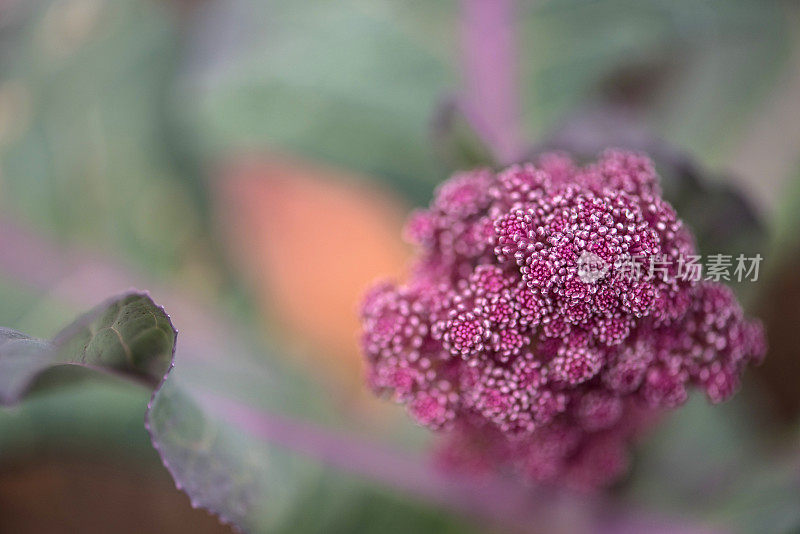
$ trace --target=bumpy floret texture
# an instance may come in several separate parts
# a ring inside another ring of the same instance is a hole
[[[735,392],[744,366],[761,358],[766,347],[760,323],[746,320],[731,290],[715,282],[686,280],[679,276],[679,258],[696,254],[693,237],[661,194],[653,164],[645,155],[609,149],[594,163],[580,167],[564,154],[546,154],[534,164],[515,165],[498,173],[480,170],[455,175],[439,187],[429,209],[412,213],[404,234],[421,251],[406,284],[380,283],[367,294],[362,305],[363,347],[367,359],[369,384],[375,391],[405,405],[416,422],[447,434],[440,458],[449,465],[477,470],[513,470],[534,481],[592,488],[611,483],[625,472],[631,442],[664,410],[682,405],[692,385],[703,390],[712,402],[724,401]]]

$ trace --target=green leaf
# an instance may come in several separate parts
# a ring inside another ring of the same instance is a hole
[[[155,390],[147,407],[146,424],[152,443],[180,489],[187,493],[194,505],[211,511],[223,520],[250,532],[292,532],[309,507],[344,509],[359,513],[375,492],[363,481],[323,467],[312,454],[295,451],[296,444],[280,442],[281,427],[266,436],[247,431],[248,422],[235,419],[230,406],[248,406],[258,420],[272,421],[266,406],[292,413],[285,405],[297,405],[307,418],[315,415],[319,402],[311,387],[297,387],[297,378],[259,358],[242,339],[194,333],[187,338],[189,352],[182,356],[187,363],[179,373],[171,372],[176,333],[168,316],[146,293],[131,292],[110,299],[77,319],[48,342],[6,328],[0,329],[0,399],[5,406],[17,403],[37,384],[37,396],[19,410],[26,416],[0,420],[0,427],[24,434],[39,430],[29,427],[53,411],[75,410],[79,403],[64,408],[64,395],[55,398],[46,388],[54,383],[43,379],[59,366],[86,367],[127,378]],[[433,530],[468,532],[467,526],[454,527],[448,514],[430,514],[418,505],[395,497],[379,499],[366,526],[394,516],[398,507],[408,510],[398,522],[399,533],[427,524]],[[342,514],[329,511],[303,520],[307,532],[327,532],[330,526],[342,521]],[[20,447],[16,436],[4,435],[0,441],[5,448]],[[74,426],[85,424],[79,416],[60,417]],[[90,398],[102,398],[120,408],[117,398],[106,394]]]
[[[0,328],[0,401],[6,405],[17,403],[39,376],[52,367],[64,365],[76,365],[114,373],[155,386],[169,369],[176,333],[166,313],[154,304],[148,295],[143,293],[129,293],[109,300],[79,318],[49,341],[35,339],[9,328]]]

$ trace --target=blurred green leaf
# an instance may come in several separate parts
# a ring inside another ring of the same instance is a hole
[[[202,207],[191,185],[196,182],[181,156],[192,143],[171,126],[175,113],[166,103],[179,58],[179,28],[166,3],[129,0],[106,2],[91,0],[37,0],[17,5],[18,18],[2,29],[3,53],[0,57],[0,105],[3,109],[0,131],[0,205],[6,211],[18,214],[69,243],[90,244],[118,253],[151,272],[171,275],[199,256],[207,255],[208,241],[203,239]]]
[[[496,167],[497,163],[494,158],[489,147],[483,142],[465,117],[456,101],[452,100],[442,103],[436,113],[433,122],[432,139],[441,160],[445,162],[451,172],[479,167]]]
[[[790,7],[789,2],[765,2],[757,0],[716,0],[701,2],[690,0],[604,0],[589,2],[574,0],[551,0],[546,2],[522,2],[521,64],[527,121],[536,131],[545,132],[568,114],[590,102],[611,96],[642,108],[648,125],[670,141],[717,165],[722,165],[720,156],[735,146],[736,134],[746,126],[750,114],[776,80],[789,55],[791,42],[787,11]]]
[[[800,466],[795,452],[794,458],[784,458],[767,464],[760,462],[732,484],[723,499],[713,508],[712,515],[715,521],[728,526],[732,532],[747,533],[757,532],[767,534],[793,534],[800,531],[800,507],[797,500],[800,495]]]
[[[785,260],[800,249],[800,235],[796,232],[800,224],[800,161],[792,177],[788,180],[780,196],[779,202],[771,223],[772,235],[773,239],[771,244],[773,255],[779,257],[775,259]]]
[[[635,502],[643,502],[660,509],[684,513],[701,514],[722,495],[726,488],[753,464],[758,455],[760,445],[757,432],[757,417],[744,399],[738,396],[728,403],[713,406],[702,396],[694,395],[684,407],[674,413],[667,415],[651,435],[646,437],[639,452],[633,476],[625,490],[627,495]]]
[[[92,381],[85,380],[77,387],[50,387],[32,391],[25,401],[11,409],[0,410],[0,460],[3,465],[10,465],[20,458],[32,454],[65,454],[132,458],[138,460],[146,460],[148,466],[158,466],[158,460],[149,438],[142,425],[142,416],[150,394],[134,384],[122,384],[118,381],[100,380],[95,377]],[[73,374],[69,382],[74,384],[79,377]],[[63,376],[58,372],[56,377],[62,384]]]
[[[226,154],[231,150],[270,148],[287,149],[367,173],[395,180],[398,186],[421,201],[440,177],[434,151],[428,142],[431,117],[444,91],[452,87],[453,69],[395,20],[389,2],[365,3],[357,0],[296,2],[274,1],[262,2],[251,1],[209,6],[195,28],[198,45],[188,64],[197,67],[188,73],[185,82],[198,116],[198,128],[212,154]]]
[[[796,506],[800,491],[800,466],[795,452],[773,450],[774,445],[764,440],[764,407],[753,406],[753,398],[741,395],[728,403],[716,407],[696,396],[682,409],[669,417],[648,439],[637,460],[637,467],[625,491],[632,502],[648,504],[673,513],[701,518],[719,527],[721,531],[743,533],[787,534],[797,532],[800,527],[800,509]]]

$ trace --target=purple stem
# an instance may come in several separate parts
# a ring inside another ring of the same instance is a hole
[[[515,26],[515,0],[462,0],[462,45],[465,91],[461,99],[463,112],[474,129],[493,152],[499,163],[508,164],[523,156],[525,147],[520,121],[518,71]]]
[[[408,493],[423,501],[435,503],[503,526],[515,532],[579,532],[603,534],[632,534],[642,532],[657,534],[710,534],[718,531],[674,522],[655,516],[621,508],[605,499],[524,486],[511,480],[498,477],[477,477],[444,472],[423,459],[378,443],[301,421],[257,410],[231,399],[206,393],[195,396],[205,412],[221,418],[256,438],[318,460],[329,466],[379,482]]]

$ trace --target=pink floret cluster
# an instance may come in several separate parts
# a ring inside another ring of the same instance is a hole
[[[515,165],[497,173],[481,170],[457,174],[440,186],[429,209],[413,213],[405,229],[406,237],[421,250],[407,284],[381,283],[370,290],[362,303],[363,347],[367,359],[369,385],[377,392],[405,405],[416,422],[447,434],[440,458],[453,467],[517,472],[534,481],[589,489],[609,484],[625,472],[631,442],[662,410],[682,405],[692,385],[703,390],[712,402],[721,402],[735,393],[743,367],[761,359],[766,347],[760,323],[746,320],[732,292],[722,284],[679,277],[680,259],[696,253],[693,238],[671,206],[663,200],[652,162],[645,155],[609,149],[594,163],[580,167],[564,154],[545,154],[534,164]]]

